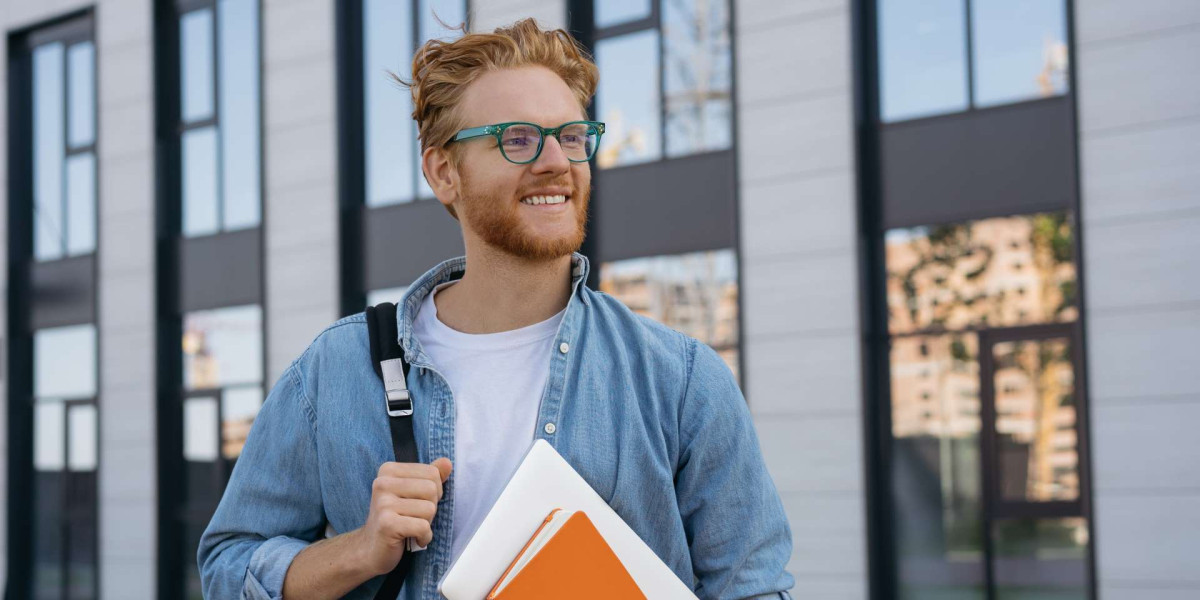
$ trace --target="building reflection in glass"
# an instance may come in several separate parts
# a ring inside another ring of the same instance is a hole
[[[615,297],[636,313],[660,322],[710,345],[724,360],[736,377],[739,372],[738,307],[737,258],[732,249],[668,256],[644,257],[600,264],[600,290]]]

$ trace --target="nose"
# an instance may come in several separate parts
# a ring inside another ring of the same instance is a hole
[[[570,170],[570,163],[555,136],[547,136],[544,141],[542,151],[538,159],[533,162],[532,169],[534,173],[564,173]]]

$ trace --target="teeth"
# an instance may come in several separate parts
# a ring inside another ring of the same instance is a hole
[[[566,201],[566,195],[556,195],[554,196],[533,196],[520,200],[524,204],[532,205],[551,204],[559,204]]]

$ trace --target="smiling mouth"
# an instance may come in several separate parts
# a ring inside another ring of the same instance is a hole
[[[561,204],[567,201],[570,197],[563,195],[551,195],[549,196],[532,196],[524,198],[519,202],[528,205]]]

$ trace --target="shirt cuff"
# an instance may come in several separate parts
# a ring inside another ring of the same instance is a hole
[[[248,598],[268,600],[281,600],[283,586],[287,571],[296,555],[310,544],[306,541],[285,536],[277,536],[267,540],[255,550],[250,559],[243,590],[243,597]]]

